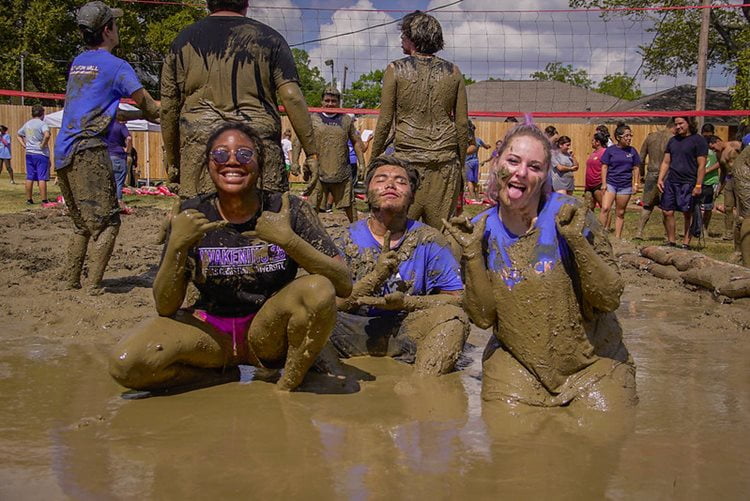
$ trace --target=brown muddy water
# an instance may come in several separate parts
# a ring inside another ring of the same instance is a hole
[[[640,403],[631,415],[575,416],[564,409],[520,410],[479,401],[479,364],[437,379],[414,379],[410,368],[392,360],[364,358],[350,360],[350,365],[375,378],[371,381],[337,381],[315,375],[300,393],[280,394],[267,382],[253,380],[164,397],[129,402],[120,398],[120,388],[106,376],[106,345],[57,344],[45,338],[6,333],[0,360],[0,496],[4,499],[161,499],[289,497],[351,499],[489,497],[618,498],[745,498],[750,486],[748,415],[750,404],[747,331],[716,328],[728,323],[711,312],[719,306],[709,297],[659,289],[628,288],[620,312],[629,347],[637,363]],[[474,331],[472,341],[479,343],[487,334]],[[481,347],[469,352],[474,361],[481,355]]]

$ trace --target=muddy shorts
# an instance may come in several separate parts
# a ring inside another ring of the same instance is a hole
[[[115,181],[109,154],[105,145],[76,151],[68,166],[57,171],[60,188],[70,215],[73,220],[76,234],[93,236],[95,238],[107,227],[120,225],[120,211],[116,195]]]
[[[736,206],[739,217],[746,218],[750,218],[750,166],[745,164],[738,164],[736,161],[733,174],[733,184]]]
[[[449,219],[455,212],[456,206],[463,187],[463,170],[458,159],[443,162],[423,163],[412,163],[420,177],[420,185],[415,195],[415,199],[408,212],[408,218],[417,220],[422,219],[424,223],[437,229],[442,229],[442,218]],[[409,161],[404,155],[396,154],[398,158]]]
[[[327,204],[328,194],[332,194],[334,207],[338,209],[344,209],[352,206],[353,200],[353,190],[351,178],[347,178],[346,180],[338,183],[328,183],[320,181],[317,182],[310,196],[310,200],[316,203],[318,209],[324,209]]]
[[[600,358],[590,365],[569,376],[565,382],[553,392],[548,390],[538,379],[509,352],[502,347],[496,337],[492,335],[483,354],[482,396],[483,400],[490,401],[500,400],[510,403],[519,403],[540,407],[558,407],[568,405],[577,399],[583,398],[607,406],[616,404],[631,405],[637,402],[635,379],[635,368],[623,344],[621,348],[624,362],[608,358]]]
[[[725,209],[726,211],[731,212],[731,209],[734,209],[736,205],[736,198],[734,190],[734,183],[732,175],[727,175],[724,186],[723,190]]]
[[[642,202],[644,207],[653,207],[659,204],[661,195],[657,186],[658,178],[658,172],[653,173],[647,172],[645,176]]]
[[[403,314],[371,317],[343,312],[338,312],[336,322],[329,338],[330,342],[340,357],[345,358],[360,356],[388,356],[412,364],[415,360],[417,347],[415,341],[406,334],[405,321],[407,315]]]

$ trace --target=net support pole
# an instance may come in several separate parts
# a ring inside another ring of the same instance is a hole
[[[697,66],[696,111],[705,111],[706,94],[707,64],[710,18],[710,10],[711,0],[702,0],[701,22],[699,38],[698,59]],[[703,117],[698,117],[698,126],[701,127],[703,123]]]

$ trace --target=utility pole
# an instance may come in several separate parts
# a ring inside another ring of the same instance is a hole
[[[25,54],[21,52],[20,59],[20,89],[23,94],[24,90],[25,92],[24,68],[24,64]],[[24,97],[22,93],[21,97],[21,104],[23,107],[24,103]]]
[[[699,38],[699,46],[697,72],[696,104],[695,107],[696,111],[704,111],[706,108],[706,92],[707,70],[708,41],[709,37],[710,15],[710,10],[711,0],[702,0],[701,23]],[[698,127],[700,128],[703,123],[703,117],[698,117]]]
[[[345,64],[344,69],[343,77],[342,92],[341,90],[342,96],[345,94],[346,90],[347,73],[349,68]]]
[[[329,59],[324,62],[325,66],[330,66],[331,70],[331,86],[335,87],[334,65],[334,61],[333,59]]]

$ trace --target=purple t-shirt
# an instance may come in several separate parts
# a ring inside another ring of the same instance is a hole
[[[606,178],[607,184],[613,186],[618,189],[624,189],[632,186],[633,172],[633,168],[641,164],[641,159],[636,149],[631,146],[624,148],[614,145],[608,147],[602,155],[600,159],[601,164],[606,164],[608,168]]]
[[[667,177],[667,181],[680,184],[695,184],[697,180],[698,163],[697,158],[700,156],[707,157],[708,153],[708,146],[704,137],[699,134],[692,134],[688,136],[676,135],[669,140],[665,151],[670,154],[670,165]]]
[[[123,159],[127,159],[127,154],[125,151],[126,141],[130,134],[126,126],[117,120],[113,120],[107,134],[105,141],[107,145],[110,156],[118,157]]]

